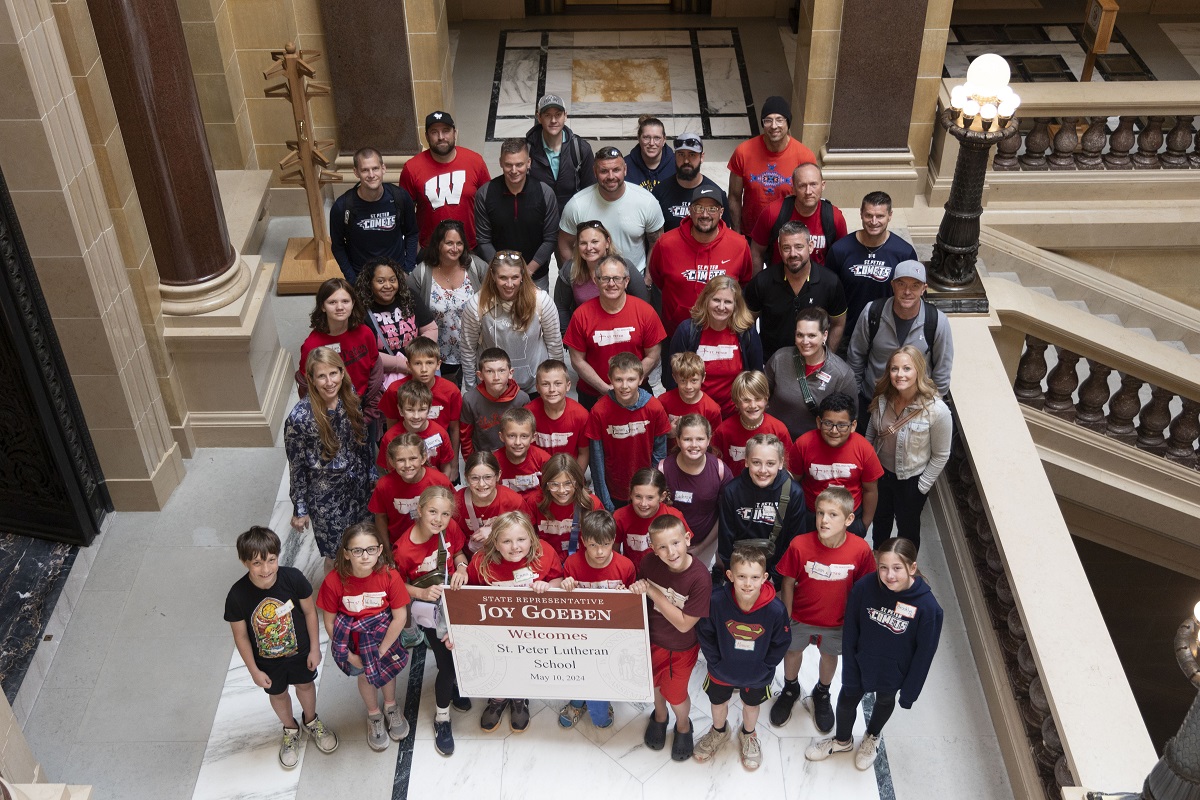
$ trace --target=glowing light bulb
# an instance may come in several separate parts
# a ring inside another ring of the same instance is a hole
[[[966,87],[962,85],[952,87],[950,100],[952,108],[961,109],[968,98]]]
[[[998,97],[999,92],[1008,85],[1011,75],[1011,71],[1007,61],[1001,56],[989,53],[978,56],[970,64],[967,74],[967,79],[977,90],[976,95],[991,98]]]
[[[962,111],[963,116],[973,118],[978,115],[979,115],[981,108],[980,104],[974,99],[968,99],[964,104]]]

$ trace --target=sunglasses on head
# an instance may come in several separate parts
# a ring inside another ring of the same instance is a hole
[[[523,262],[524,260],[520,252],[509,250],[499,251],[494,255],[494,260],[501,261],[514,261]]]
[[[700,139],[692,137],[688,137],[686,138],[675,138],[673,146],[677,149],[681,147],[702,147],[702,143]]]
[[[578,226],[576,231],[590,228],[598,230],[602,232],[606,232],[606,228],[600,220],[591,220],[580,223]]]
[[[611,146],[602,148],[596,152],[595,158],[600,160],[607,159],[623,158],[623,156],[618,148]]]

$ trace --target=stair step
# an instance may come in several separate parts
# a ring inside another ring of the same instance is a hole
[[[1027,287],[1032,291],[1057,300],[1057,296],[1052,288],[1043,286],[1038,286],[1036,287]]]
[[[1182,341],[1174,340],[1160,340],[1161,344],[1171,347],[1181,352],[1185,353],[1189,352],[1186,346]]]
[[[1021,282],[1020,276],[1015,272],[995,272],[989,271],[987,276],[994,278],[1001,279],[1020,284]]]
[[[1144,337],[1154,341],[1158,341],[1151,329],[1142,327],[1129,327],[1125,330],[1136,333]]]
[[[1070,306],[1086,313],[1091,313],[1085,301],[1079,300],[1065,300],[1061,302],[1065,305]]]
[[[1123,325],[1122,321],[1118,315],[1109,313],[1107,314],[1100,314],[1094,315],[1098,318],[1120,326]]]

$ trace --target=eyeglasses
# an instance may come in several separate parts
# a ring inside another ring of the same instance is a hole
[[[498,477],[494,474],[488,474],[486,475],[471,475],[467,477],[468,482],[475,484],[483,484],[495,482]]]
[[[643,135],[639,137],[639,141],[650,143],[661,143],[665,142],[665,136]]]
[[[687,137],[685,138],[677,138],[674,140],[673,147],[677,149],[681,147],[691,147],[702,148],[702,142],[699,138],[691,137]]]
[[[723,210],[721,207],[703,206],[693,204],[690,207],[690,212],[696,216],[705,217],[713,217],[720,216]]]
[[[851,429],[853,423],[845,422],[835,422],[821,419],[819,422],[820,427],[825,430],[835,430],[841,433],[843,433]]]
[[[608,146],[597,151],[594,159],[599,160],[623,158],[622,154],[618,148],[612,146]]]
[[[376,546],[349,548],[345,548],[347,552],[355,557],[370,556],[378,555],[382,550],[382,545],[374,545]]]
[[[597,283],[602,284],[618,284],[629,279],[627,275],[615,276],[603,276],[597,275],[596,278]]]
[[[577,231],[585,229],[595,229],[607,234],[604,224],[599,220],[591,220],[580,223],[577,227]]]
[[[565,482],[550,482],[546,484],[546,487],[552,491],[564,491],[576,488],[576,483],[573,481],[567,481]]]

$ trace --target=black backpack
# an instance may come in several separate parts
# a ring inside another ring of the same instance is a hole
[[[925,310],[925,317],[923,329],[924,337],[931,357],[938,323],[939,313],[937,308],[922,299],[922,305]],[[878,298],[871,303],[867,321],[868,327],[868,344],[866,350],[869,353],[880,324],[884,305],[889,298]],[[931,370],[933,365],[930,363]]]
[[[766,258],[770,260],[781,229],[791,219],[795,206],[795,195],[789,195],[783,200],[779,214],[771,230],[770,235],[766,248]],[[833,204],[822,197],[820,204],[820,217],[823,235],[825,236],[825,252],[828,253],[833,244],[839,237],[837,230]]]

